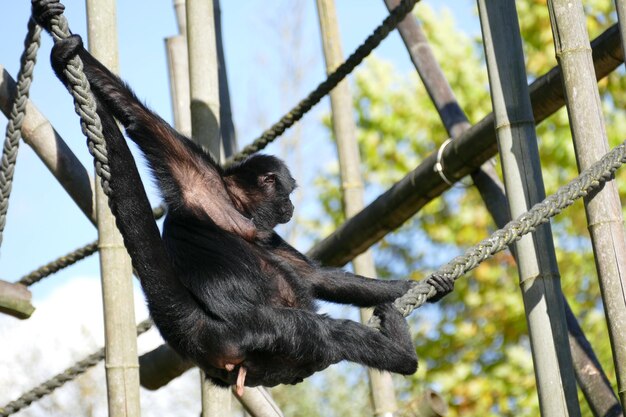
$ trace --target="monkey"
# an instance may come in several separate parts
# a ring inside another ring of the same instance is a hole
[[[245,386],[293,384],[344,359],[377,369],[408,375],[416,372],[418,361],[406,321],[391,303],[415,285],[411,280],[373,280],[336,268],[322,267],[285,242],[273,229],[291,220],[295,209],[289,197],[297,185],[284,161],[270,155],[254,155],[225,169],[200,147],[176,131],[141,102],[130,88],[86,51],[78,34],[56,42],[51,54],[52,68],[66,87],[70,84],[64,70],[71,59],[78,56],[95,97],[109,154],[110,176],[109,203],[146,297],[150,315],[163,338],[173,349],[199,366],[214,384],[225,387],[234,385],[240,396]],[[168,209],[161,235],[156,225],[133,157],[115,119],[124,127],[127,137],[136,143],[145,157]],[[352,320],[336,319],[317,313],[316,299],[374,309],[381,322],[380,332]],[[50,19],[62,13],[65,7],[57,0],[32,0],[33,19],[50,31]],[[453,279],[432,281],[440,297],[452,291]]]

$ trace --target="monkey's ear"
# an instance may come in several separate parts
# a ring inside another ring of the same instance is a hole
[[[271,173],[267,173],[260,175],[258,180],[260,186],[266,186],[270,184],[274,184],[276,179],[276,175],[277,174],[269,172]]]

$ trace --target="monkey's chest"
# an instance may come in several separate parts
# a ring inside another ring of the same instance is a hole
[[[266,277],[270,286],[271,299],[270,301],[273,305],[285,307],[306,309],[311,310],[315,309],[312,298],[308,293],[307,289],[303,287],[293,274],[288,274],[280,268],[266,262],[262,262],[261,268]]]

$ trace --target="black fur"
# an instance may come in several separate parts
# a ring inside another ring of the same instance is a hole
[[[84,50],[80,37],[76,35],[55,44],[52,55],[52,64],[59,78],[67,84],[63,71],[68,60],[77,55],[83,60],[85,72],[96,97],[110,156],[111,178],[110,204],[147,298],[150,312],[164,339],[178,352],[200,366],[215,383],[223,386],[235,384],[240,367],[247,369],[246,386],[301,382],[303,378],[343,359],[378,369],[405,374],[415,373],[417,360],[405,320],[389,303],[413,286],[410,281],[384,281],[372,280],[337,269],[319,267],[288,244],[273,231],[276,224],[288,221],[294,212],[289,196],[296,184],[284,163],[275,157],[260,155],[224,170],[192,142],[180,135],[142,104],[128,87]],[[160,238],[132,156],[112,116],[121,122],[129,136],[143,151],[170,209]],[[382,331],[376,331],[354,321],[333,319],[316,313],[314,298],[364,307],[375,306],[382,322]],[[33,0],[34,17],[39,20],[59,12],[58,0]]]

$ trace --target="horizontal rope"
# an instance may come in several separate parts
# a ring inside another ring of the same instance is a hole
[[[264,132],[249,145],[245,147],[237,154],[225,161],[224,166],[229,166],[263,149],[298,121],[316,104],[333,89],[367,57],[410,12],[419,0],[402,0],[364,42],[340,65],[304,99],[272,126]]]
[[[95,241],[62,256],[55,260],[35,270],[19,279],[17,283],[27,286],[34,284],[47,277],[59,271],[80,261],[93,254],[99,250],[97,241]],[[153,215],[157,220],[164,216],[166,212],[166,207],[162,204],[153,209]]]
[[[95,241],[73,251],[47,264],[24,276],[17,281],[17,283],[28,286],[38,282],[42,279],[51,275],[95,253],[98,249],[98,242]]]
[[[36,387],[25,393],[17,399],[0,408],[0,417],[7,417],[27,407],[32,403],[48,395],[58,388],[82,374],[97,364],[105,358],[105,349],[102,348],[81,360],[72,366]],[[137,325],[137,337],[150,329],[154,323],[148,318]]]
[[[612,179],[616,170],[626,163],[626,141],[606,154],[598,161],[588,168],[581,172],[579,176],[557,190],[557,192],[536,204],[528,211],[495,232],[489,237],[466,250],[464,254],[456,257],[423,280],[405,294],[394,301],[394,305],[405,317],[437,294],[434,287],[428,283],[429,279],[436,276],[451,278],[455,280],[467,272],[477,267],[480,263],[506,248],[526,234],[533,232],[536,228],[571,205],[578,199],[587,195],[593,190],[598,188],[606,182]],[[380,318],[373,316],[369,323],[372,327],[380,327]]]

